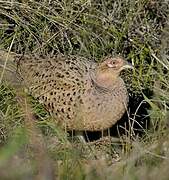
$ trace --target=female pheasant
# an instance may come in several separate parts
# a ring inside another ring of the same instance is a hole
[[[106,129],[110,127],[120,119],[126,110],[128,102],[128,95],[126,87],[123,80],[120,77],[120,72],[124,69],[133,67],[121,58],[119,57],[111,58],[113,57],[107,57],[99,64],[93,61],[81,57],[71,56],[66,56],[58,55],[57,57],[49,58],[37,58],[25,56],[17,62],[19,73],[23,80],[24,84],[27,88],[30,94],[44,104],[51,114],[61,126],[67,130],[79,130],[98,131]]]

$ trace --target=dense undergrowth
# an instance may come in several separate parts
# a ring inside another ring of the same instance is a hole
[[[36,54],[36,56],[51,56],[59,53],[79,55],[98,61],[108,54],[120,54],[133,64],[135,68],[132,73],[126,73],[122,75],[128,87],[130,98],[129,110],[119,123],[110,129],[110,134],[119,138],[111,142],[107,141],[94,144],[71,143],[71,133],[67,133],[58,128],[52,118],[36,101],[29,96],[27,100],[31,106],[36,119],[35,124],[36,128],[33,128],[33,133],[30,133],[24,120],[24,109],[18,104],[17,90],[13,87],[8,82],[0,84],[0,175],[1,179],[32,179],[36,178],[53,179],[98,179],[169,179],[169,146],[168,142],[169,138],[168,126],[169,120],[169,2],[166,0],[121,0],[117,1],[109,0],[101,1],[83,0],[79,1],[71,0],[66,1],[60,0],[53,1],[45,0],[34,1],[24,0],[14,0],[12,1],[0,1],[0,49],[9,50],[21,54]],[[97,139],[101,135],[88,133],[91,139]],[[40,140],[34,141],[36,135],[41,137]],[[38,145],[43,148],[38,150]]]

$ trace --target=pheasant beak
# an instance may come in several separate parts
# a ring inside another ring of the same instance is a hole
[[[120,71],[126,69],[134,69],[133,65],[130,63],[126,61],[125,61],[123,65],[120,69]]]

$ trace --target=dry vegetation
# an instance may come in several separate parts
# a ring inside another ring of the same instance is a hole
[[[3,73],[0,73],[0,179],[100,179],[125,179],[129,180],[146,179],[153,179],[169,180],[169,132],[168,128],[169,118],[169,0],[121,0],[117,1],[109,0],[83,0],[79,1],[71,0],[66,1],[62,0],[51,1],[47,0],[13,0],[5,1],[1,0],[0,5],[0,49],[11,51],[21,54],[36,54],[36,56],[51,56],[58,53],[69,54],[75,54],[94,59],[98,61],[103,57],[109,54],[121,54],[129,61],[133,63],[135,68],[133,72],[129,74],[124,74],[124,78],[128,85],[128,89],[130,93],[130,98],[129,111],[124,116],[120,122],[110,129],[111,138],[100,140],[101,135],[98,133],[87,133],[87,137],[93,140],[86,144],[80,143],[72,139],[71,133],[64,132],[60,128],[56,126],[55,122],[36,100],[22,92],[22,87],[17,88],[7,81],[3,82],[1,81]]]

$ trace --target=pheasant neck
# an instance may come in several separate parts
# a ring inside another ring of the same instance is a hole
[[[111,90],[115,88],[117,86],[119,78],[121,77],[117,76],[113,76],[112,74],[107,73],[103,74],[99,73],[91,73],[91,77],[92,79],[98,86]]]
[[[113,89],[111,88],[115,86],[113,85],[115,85],[117,81],[117,77],[112,77],[108,75],[98,75],[100,76],[96,76],[96,82],[101,86],[105,87],[109,89]]]

